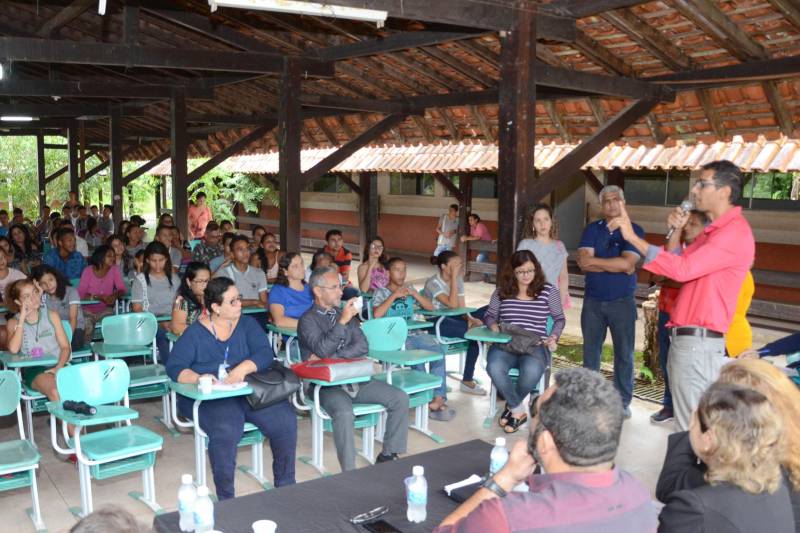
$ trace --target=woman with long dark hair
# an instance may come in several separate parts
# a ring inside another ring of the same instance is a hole
[[[268,283],[274,283],[279,274],[279,261],[284,253],[279,250],[276,236],[268,232],[263,234],[259,245],[252,257],[250,262],[251,266],[262,269],[266,275]]]
[[[71,286],[65,276],[58,270],[48,265],[41,264],[32,269],[31,277],[35,282],[43,295],[45,305],[49,309],[57,312],[61,320],[69,321],[72,332],[72,340],[71,345],[73,350],[79,350],[84,348],[85,334],[85,320],[79,294],[76,288]]]
[[[106,244],[110,246],[114,253],[115,258],[114,263],[120,270],[125,279],[131,279],[135,274],[133,257],[127,252],[123,238],[115,234],[110,236],[106,240]]]
[[[302,257],[299,253],[289,252],[279,259],[279,273],[275,284],[269,293],[269,310],[272,321],[276,326],[293,328],[297,327],[298,319],[313,305],[313,296],[309,286],[305,281],[305,269]]]
[[[494,344],[487,355],[487,371],[496,387],[506,400],[506,406],[499,420],[506,433],[516,432],[527,420],[527,407],[524,401],[527,395],[535,389],[548,365],[551,351],[555,348],[565,324],[565,320],[558,289],[546,281],[542,268],[535,255],[528,250],[521,250],[514,253],[501,270],[497,288],[492,295],[483,320],[492,331],[500,331],[502,325],[513,325],[539,337],[540,343],[532,347],[529,353],[522,354],[506,352],[502,344]],[[513,368],[519,369],[519,376],[515,386],[507,373]],[[548,317],[552,317],[553,322],[552,331],[548,332]]]
[[[381,237],[376,236],[366,245],[362,257],[366,258],[359,266],[357,270],[359,289],[363,292],[383,288],[387,286],[389,282],[389,273],[385,266],[388,260],[388,257],[385,252],[385,243]]]
[[[105,317],[113,314],[116,301],[127,293],[127,288],[119,268],[115,263],[115,253],[110,246],[104,244],[96,247],[89,259],[87,268],[83,270],[78,287],[79,294],[83,300],[98,300],[100,303],[84,305],[83,309],[86,322],[85,333],[87,340],[92,341],[95,326]]]
[[[14,263],[18,265],[23,272],[29,272],[31,267],[41,262],[41,254],[38,248],[34,242],[26,226],[19,224],[12,224],[9,229],[8,235],[14,254]]]
[[[204,302],[204,291],[211,278],[211,271],[207,264],[193,261],[188,264],[180,285],[172,311],[171,330],[173,334],[179,336],[202,315],[206,313]]]
[[[132,289],[131,307],[134,312],[148,311],[157,316],[171,315],[180,280],[173,272],[168,249],[161,243],[156,241],[148,244],[144,251],[144,260],[142,272],[135,277]],[[170,326],[169,322],[161,322],[157,334],[156,340],[160,358],[162,362],[167,360],[169,349],[169,343],[166,337],[166,332]]]

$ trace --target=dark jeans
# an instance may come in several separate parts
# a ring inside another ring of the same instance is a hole
[[[169,341],[167,338],[167,331],[159,325],[157,329],[156,338],[156,345],[158,352],[158,358],[157,358],[160,363],[165,364],[169,356],[170,350],[169,345]]]
[[[668,313],[659,310],[658,334],[659,352],[659,363],[662,373],[664,381],[664,393],[662,405],[665,409],[673,410],[672,398],[669,383],[667,366],[668,354],[670,346],[670,333],[666,326],[670,317]]]
[[[77,351],[83,349],[85,346],[85,337],[83,328],[76,328],[72,335],[71,346],[72,351]]]
[[[547,363],[549,358],[545,347],[537,346],[532,354],[520,354],[510,353],[494,345],[490,350],[487,357],[487,371],[498,391],[505,397],[507,407],[515,412],[523,412],[524,408],[520,409],[522,403],[526,396],[537,388],[539,382],[547,367]],[[511,368],[519,368],[519,376],[515,387],[508,373]]]
[[[444,337],[451,337],[462,338],[468,328],[468,324],[462,317],[445,317],[442,322],[440,328],[440,334]],[[474,370],[479,354],[478,344],[474,341],[468,341],[468,348],[466,357],[463,377],[463,381],[472,381],[474,377]],[[489,306],[484,306],[471,313],[472,317],[482,320],[485,312]],[[429,320],[434,323],[438,318],[434,317]]]
[[[274,485],[278,487],[295,484],[295,459],[297,436],[297,424],[295,414],[288,400],[259,410],[253,410],[243,396],[203,402],[200,407],[201,428],[209,435],[208,452],[218,499],[222,500],[234,498],[234,477],[238,445],[244,431],[244,422],[251,422],[268,438],[273,458],[272,468]],[[191,418],[193,403],[189,398],[178,395],[178,411],[183,416]]]
[[[584,299],[581,317],[581,325],[584,343],[583,347],[584,367],[598,372],[600,368],[602,349],[607,330],[611,331],[614,354],[614,383],[623,400],[623,405],[627,407],[630,403],[633,395],[635,326],[637,315],[636,304],[633,295],[615,300],[603,301],[591,298]]]

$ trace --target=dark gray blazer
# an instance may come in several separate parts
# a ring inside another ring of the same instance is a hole
[[[713,486],[707,484],[703,476],[705,469],[704,465],[699,465],[690,445],[688,432],[681,432],[670,435],[666,457],[657,485],[656,495],[665,505],[660,515],[659,533],[746,533],[762,531],[773,533],[791,533],[796,531],[792,502],[785,480],[775,493],[750,494],[736,486],[725,483]]]

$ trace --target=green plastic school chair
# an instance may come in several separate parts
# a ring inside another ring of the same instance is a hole
[[[128,391],[130,400],[136,400],[162,397],[162,416],[157,418],[176,437],[177,433],[171,422],[169,395],[169,378],[163,365],[158,363],[155,339],[158,328],[157,318],[150,312],[140,312],[106,316],[101,323],[103,342],[91,342],[91,349],[95,356],[110,359],[134,357],[143,357],[143,364],[129,365],[130,373],[130,386]]]
[[[382,363],[386,371],[373,377],[373,379],[384,381],[404,391],[409,397],[409,406],[415,410],[415,422],[409,427],[426,435],[435,441],[441,443],[443,439],[428,429],[428,403],[433,400],[435,390],[441,386],[442,379],[427,372],[406,368],[438,360],[443,357],[442,353],[422,350],[404,350],[408,334],[406,318],[397,316],[369,320],[362,323],[362,330],[366,337],[369,345],[368,356]],[[399,370],[392,370],[394,365],[399,366]]]
[[[20,403],[21,389],[19,378],[14,371],[0,371],[0,416],[6,416],[16,411],[19,439],[0,443],[0,491],[6,491],[31,486],[32,507],[26,510],[38,532],[46,529],[41,514],[39,502],[36,473],[41,456],[36,447],[31,441],[26,440]]]
[[[141,471],[143,480],[143,493],[131,492],[129,496],[141,501],[157,513],[162,510],[155,499],[154,466],[157,452],[162,449],[163,437],[145,428],[131,424],[131,420],[138,418],[138,412],[130,408],[127,394],[130,381],[130,374],[125,361],[110,359],[69,366],[59,371],[56,380],[61,402],[48,402],[47,406],[50,416],[52,445],[57,452],[63,454],[75,454],[77,458],[81,497],[81,508],[70,509],[76,516],[85,517],[93,511],[91,484],[91,478],[100,480]],[[96,408],[97,412],[93,415],[80,414],[64,409],[61,403],[68,400],[83,401]],[[62,431],[68,447],[63,449],[57,441],[57,426],[59,420],[62,426]],[[109,429],[83,433],[88,427],[115,425]],[[67,425],[73,425],[76,429],[73,438],[67,434]]]

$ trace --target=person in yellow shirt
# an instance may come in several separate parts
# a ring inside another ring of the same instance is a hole
[[[750,325],[747,320],[746,315],[751,303],[754,292],[754,280],[751,272],[748,272],[744,281],[738,297],[736,309],[730,326],[725,335],[726,349],[729,356],[734,358],[739,356],[743,352],[751,347],[752,343],[752,330]]]

